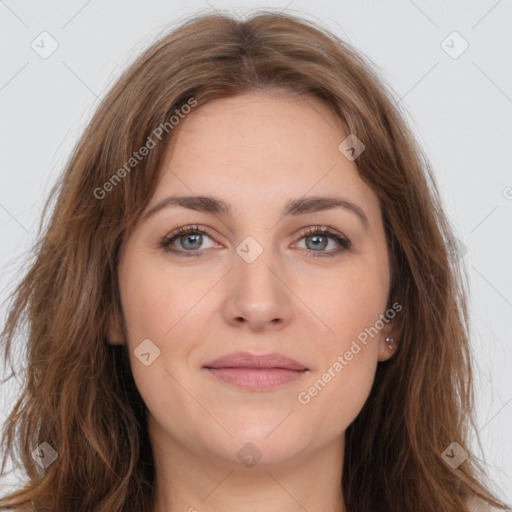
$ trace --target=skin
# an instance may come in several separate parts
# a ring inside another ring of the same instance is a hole
[[[231,204],[233,215],[206,213],[175,206],[163,209],[139,223],[123,244],[118,273],[123,313],[129,337],[123,340],[114,328],[109,335],[109,343],[128,343],[134,380],[148,408],[148,425],[157,474],[154,512],[233,511],[344,511],[341,483],[346,430],[362,408],[370,392],[378,362],[388,359],[394,352],[384,340],[387,335],[397,340],[392,321],[386,324],[307,404],[299,403],[298,394],[308,390],[349,347],[361,332],[375,323],[385,311],[390,281],[389,261],[378,196],[359,178],[355,162],[349,161],[337,147],[345,138],[333,113],[315,97],[251,92],[234,98],[214,100],[192,111],[176,128],[168,148],[160,182],[145,212],[169,195],[206,195],[218,197]],[[300,379],[265,391],[245,390],[223,382],[202,367],[209,361],[238,350],[261,354],[277,352],[301,362],[309,369]],[[369,228],[351,211],[339,208],[281,218],[281,211],[287,200],[313,195],[342,197],[361,207],[369,220]],[[214,235],[203,235],[202,244],[186,235],[176,238],[172,244],[177,250],[203,252],[196,258],[166,253],[158,243],[178,227],[197,224],[208,227]],[[319,239],[302,233],[310,226],[329,227],[351,241],[351,247],[331,257],[317,256],[341,248],[333,238]],[[235,249],[249,235],[264,249],[258,258],[248,264]],[[149,339],[161,352],[147,367],[133,353],[144,339]],[[242,449],[262,456],[252,468],[244,465],[236,455]],[[243,446],[250,441],[258,451]]]

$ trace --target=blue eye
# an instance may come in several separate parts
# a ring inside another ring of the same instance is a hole
[[[309,251],[307,255],[309,257],[328,257],[338,255],[351,247],[351,242],[347,239],[326,227],[317,226],[308,229],[305,233],[302,234],[302,239],[306,240],[306,247]],[[327,251],[322,250],[328,246],[329,240],[333,240],[338,244],[338,248],[333,250]],[[307,243],[308,239],[312,240],[310,244]],[[314,248],[312,251],[311,247]]]
[[[215,243],[212,239],[209,229],[203,226],[193,225],[178,228],[170,234],[166,236],[160,241],[159,245],[165,252],[187,257],[197,257],[202,255],[202,250],[209,248],[203,246],[205,236],[213,242],[209,247],[213,247]],[[334,256],[343,252],[351,247],[351,242],[337,233],[326,227],[318,226],[309,228],[301,234],[300,240],[306,240],[307,257],[327,257]],[[325,251],[324,249],[328,246],[329,241],[333,241],[337,247],[333,250]],[[182,248],[174,246],[175,242],[179,242]]]
[[[209,230],[204,227],[200,227],[197,225],[193,226],[180,227],[176,230],[162,239],[160,246],[163,250],[170,253],[182,255],[187,257],[200,255],[199,249],[203,243],[203,237],[206,236],[211,239],[209,235]],[[175,241],[179,241],[183,249],[176,248],[172,245]]]

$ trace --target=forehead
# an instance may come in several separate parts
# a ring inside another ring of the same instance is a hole
[[[249,203],[276,209],[288,199],[310,195],[338,194],[346,196],[366,207],[369,217],[376,216],[379,208],[377,197],[370,188],[359,176],[355,162],[350,161],[339,151],[338,146],[346,137],[335,114],[320,100],[314,97],[288,94],[251,93],[233,97],[213,100],[193,110],[180,121],[166,150],[161,180],[155,193],[154,202],[170,194],[214,195],[225,198],[233,204],[234,210],[247,209]]]

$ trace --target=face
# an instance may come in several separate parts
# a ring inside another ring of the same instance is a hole
[[[176,129],[167,151],[160,181],[143,217],[123,244],[118,272],[122,307],[129,339],[123,341],[111,334],[110,343],[128,343],[133,378],[149,410],[150,437],[161,446],[180,447],[196,455],[240,464],[245,450],[261,456],[259,464],[293,464],[344,439],[344,431],[359,413],[369,394],[378,362],[393,354],[384,338],[391,335],[393,322],[384,317],[390,281],[389,261],[379,202],[374,192],[358,175],[355,161],[350,160],[337,148],[346,137],[328,107],[311,97],[252,94],[212,101],[189,113]],[[339,205],[311,199],[323,197],[339,201]],[[242,356],[214,363],[220,358],[242,352]]]

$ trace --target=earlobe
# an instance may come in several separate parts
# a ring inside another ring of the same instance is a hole
[[[395,339],[391,336],[385,336],[380,340],[379,355],[378,361],[385,361],[392,357],[396,349],[397,344]]]
[[[389,359],[393,356],[397,349],[399,341],[400,335],[397,329],[397,326],[392,323],[390,323],[381,331],[379,339],[379,354],[378,361],[385,361]]]

